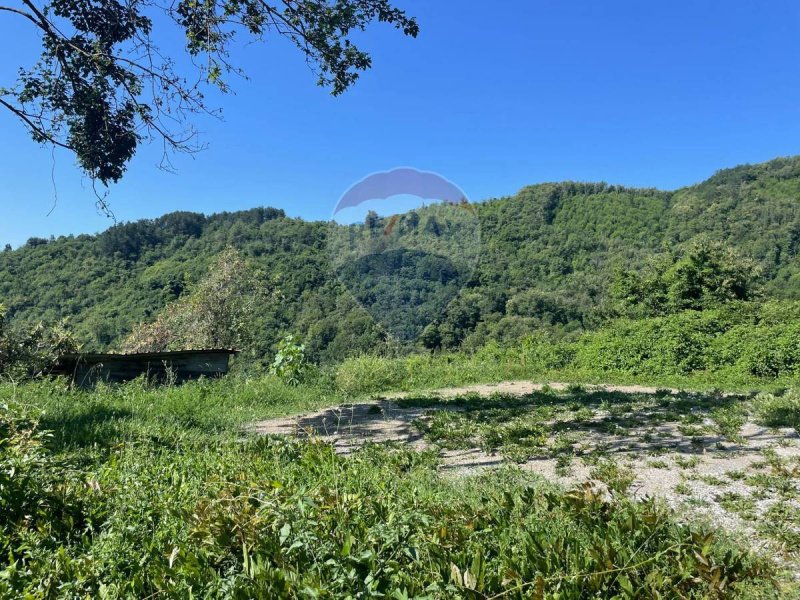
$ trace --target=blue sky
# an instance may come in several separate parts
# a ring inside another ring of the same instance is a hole
[[[796,1],[642,0],[505,0],[501,2],[397,0],[396,4],[418,17],[422,32],[416,41],[385,27],[377,25],[363,40],[373,52],[374,66],[351,91],[336,99],[319,87],[296,51],[280,39],[246,47],[235,57],[251,78],[233,82],[236,94],[212,100],[224,109],[224,121],[197,119],[208,149],[196,156],[176,158],[177,175],[158,171],[159,147],[144,147],[134,160],[125,179],[111,188],[109,199],[119,221],[151,217],[175,210],[214,212],[264,205],[284,208],[289,215],[328,220],[341,193],[369,173],[404,165],[440,173],[463,188],[472,201],[514,193],[525,184],[570,179],[671,189],[703,180],[719,168],[800,153],[800,5]],[[0,112],[0,243],[19,245],[29,237],[100,231],[112,223],[96,212],[90,183],[82,178],[69,154],[35,146],[10,115]],[[18,67],[35,61],[37,41],[13,16],[0,18],[0,86],[13,80]],[[48,217],[54,201],[54,178],[59,203]]]

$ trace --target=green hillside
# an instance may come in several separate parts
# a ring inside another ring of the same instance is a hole
[[[759,266],[766,298],[800,299],[800,213],[800,156],[720,171],[703,183],[671,192],[588,183],[549,183],[526,187],[514,196],[475,204],[481,242],[477,265],[469,274],[447,266],[451,256],[411,261],[411,278],[428,269],[447,279],[447,285],[466,283],[438,322],[424,333],[418,345],[447,348],[479,346],[490,340],[511,341],[544,327],[563,338],[597,326],[615,313],[610,298],[611,285],[620,269],[643,270],[654,255],[664,252],[680,253],[703,237],[720,241]],[[330,260],[328,224],[288,218],[278,209],[258,208],[247,211],[207,216],[186,212],[168,214],[158,219],[117,225],[101,234],[30,240],[21,248],[0,253],[0,297],[11,323],[23,327],[38,321],[54,322],[66,317],[78,337],[88,348],[112,348],[139,322],[152,320],[158,311],[203,278],[212,259],[230,245],[259,266],[264,285],[275,291],[253,324],[262,352],[269,352],[281,335],[292,331],[306,340],[311,357],[323,362],[395,344],[343,286]],[[386,312],[405,301],[391,285],[375,309]],[[417,300],[429,312],[452,297],[432,290],[433,302]],[[432,232],[431,215],[421,210],[419,227]],[[370,294],[362,279],[355,292],[363,302]],[[401,322],[400,315],[390,314],[387,321]]]

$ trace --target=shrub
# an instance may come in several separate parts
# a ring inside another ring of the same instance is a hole
[[[535,334],[523,338],[519,346],[520,362],[531,367],[536,370],[547,370],[564,368],[572,361],[574,353],[569,344],[554,342],[549,336],[542,334]]]
[[[337,369],[335,379],[337,388],[346,395],[355,396],[385,391],[400,388],[406,376],[406,370],[402,360],[390,359],[367,355],[345,360]]]
[[[800,433],[800,393],[796,391],[792,390],[781,396],[770,394],[759,394],[755,400],[755,405],[761,420],[765,425],[772,427],[793,427]]]
[[[303,382],[309,369],[305,351],[305,345],[297,343],[293,335],[287,335],[278,344],[277,352],[270,368],[270,372],[278,377],[285,383],[295,386]]]
[[[66,321],[62,321],[54,326],[48,327],[40,323],[28,330],[13,330],[5,324],[5,309],[0,303],[0,374],[19,380],[39,377],[48,373],[55,363],[65,354],[77,351],[77,344],[66,326]]]
[[[743,333],[744,343],[740,343],[741,351],[739,362],[741,367],[749,374],[757,377],[772,378],[793,374],[800,365],[800,323],[784,323],[779,325],[767,326],[762,326]]]
[[[168,350],[219,348],[229,348],[253,350],[256,340],[255,324],[260,303],[267,303],[272,297],[261,274],[233,248],[228,248],[217,256],[210,266],[206,278],[199,282],[191,292],[166,305],[159,313],[153,322],[140,324],[121,342],[122,349],[127,352],[156,352]]]
[[[702,312],[690,310],[661,317],[636,320],[623,319],[606,324],[602,329],[585,334],[575,344],[575,364],[578,368],[597,373],[623,373],[632,375],[656,377],[682,375],[704,372],[733,374],[744,380],[756,378],[769,379],[794,375],[800,365],[800,321],[773,322],[779,311],[774,306],[768,306],[763,312],[746,303],[730,303],[726,307]],[[782,312],[788,317],[794,314],[787,306]]]

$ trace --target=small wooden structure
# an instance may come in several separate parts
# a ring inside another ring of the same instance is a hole
[[[121,382],[131,380],[143,375],[150,379],[163,382],[168,381],[181,382],[202,377],[214,378],[223,376],[228,372],[230,357],[239,352],[229,349],[207,349],[163,352],[125,354],[103,353],[89,353],[69,354],[62,357],[52,371],[53,375],[63,375],[69,377],[77,386],[90,386],[100,381],[109,382]]]

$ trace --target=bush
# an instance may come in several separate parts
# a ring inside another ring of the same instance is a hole
[[[337,389],[349,396],[358,396],[401,388],[408,373],[402,360],[384,358],[365,355],[345,360],[337,369],[335,379]]]
[[[755,402],[756,408],[762,422],[766,425],[772,427],[794,427],[800,434],[800,393],[796,391],[792,390],[781,396],[770,394],[761,394],[756,397]]]
[[[519,347],[520,353],[519,357],[522,364],[529,365],[535,369],[542,370],[561,369],[568,365],[574,357],[574,352],[568,343],[556,343],[547,336],[542,334],[526,336],[521,342]]]
[[[708,363],[708,347],[719,329],[718,317],[713,310],[702,313],[689,311],[670,316],[636,321],[626,320],[618,321],[599,331],[587,334],[577,342],[576,363],[584,369],[643,375],[683,375],[707,369]]]
[[[686,311],[662,317],[636,320],[623,319],[609,323],[601,329],[584,335],[575,344],[575,367],[598,374],[620,373],[649,377],[680,376],[700,373],[725,374],[742,380],[782,378],[795,375],[800,364],[800,321],[789,319],[797,312],[788,306],[779,311],[775,305],[765,305],[763,310],[750,304],[743,303],[705,311]],[[781,312],[788,320],[774,321]]]
[[[159,352],[169,350],[228,348],[253,351],[256,341],[255,324],[260,305],[270,300],[270,293],[261,273],[235,249],[228,248],[217,256],[210,266],[207,276],[196,285],[190,294],[185,294],[164,307],[153,322],[139,324],[122,342],[121,347],[126,352]]]
[[[275,375],[285,383],[295,386],[303,382],[309,369],[309,365],[306,358],[305,345],[297,343],[293,335],[288,335],[278,342],[277,352],[270,368],[270,372]]]
[[[5,310],[0,303],[0,374],[16,380],[35,378],[48,374],[58,359],[65,354],[77,351],[77,345],[72,335],[67,329],[65,320],[52,327],[48,327],[40,323],[28,330],[12,330],[5,324]]]
[[[779,325],[752,327],[747,330],[741,327],[724,338],[720,343],[729,343],[731,347],[740,349],[738,362],[741,369],[754,376],[764,378],[775,378],[794,374],[800,364],[800,323],[783,323]],[[735,335],[741,338],[740,340],[733,339]]]

